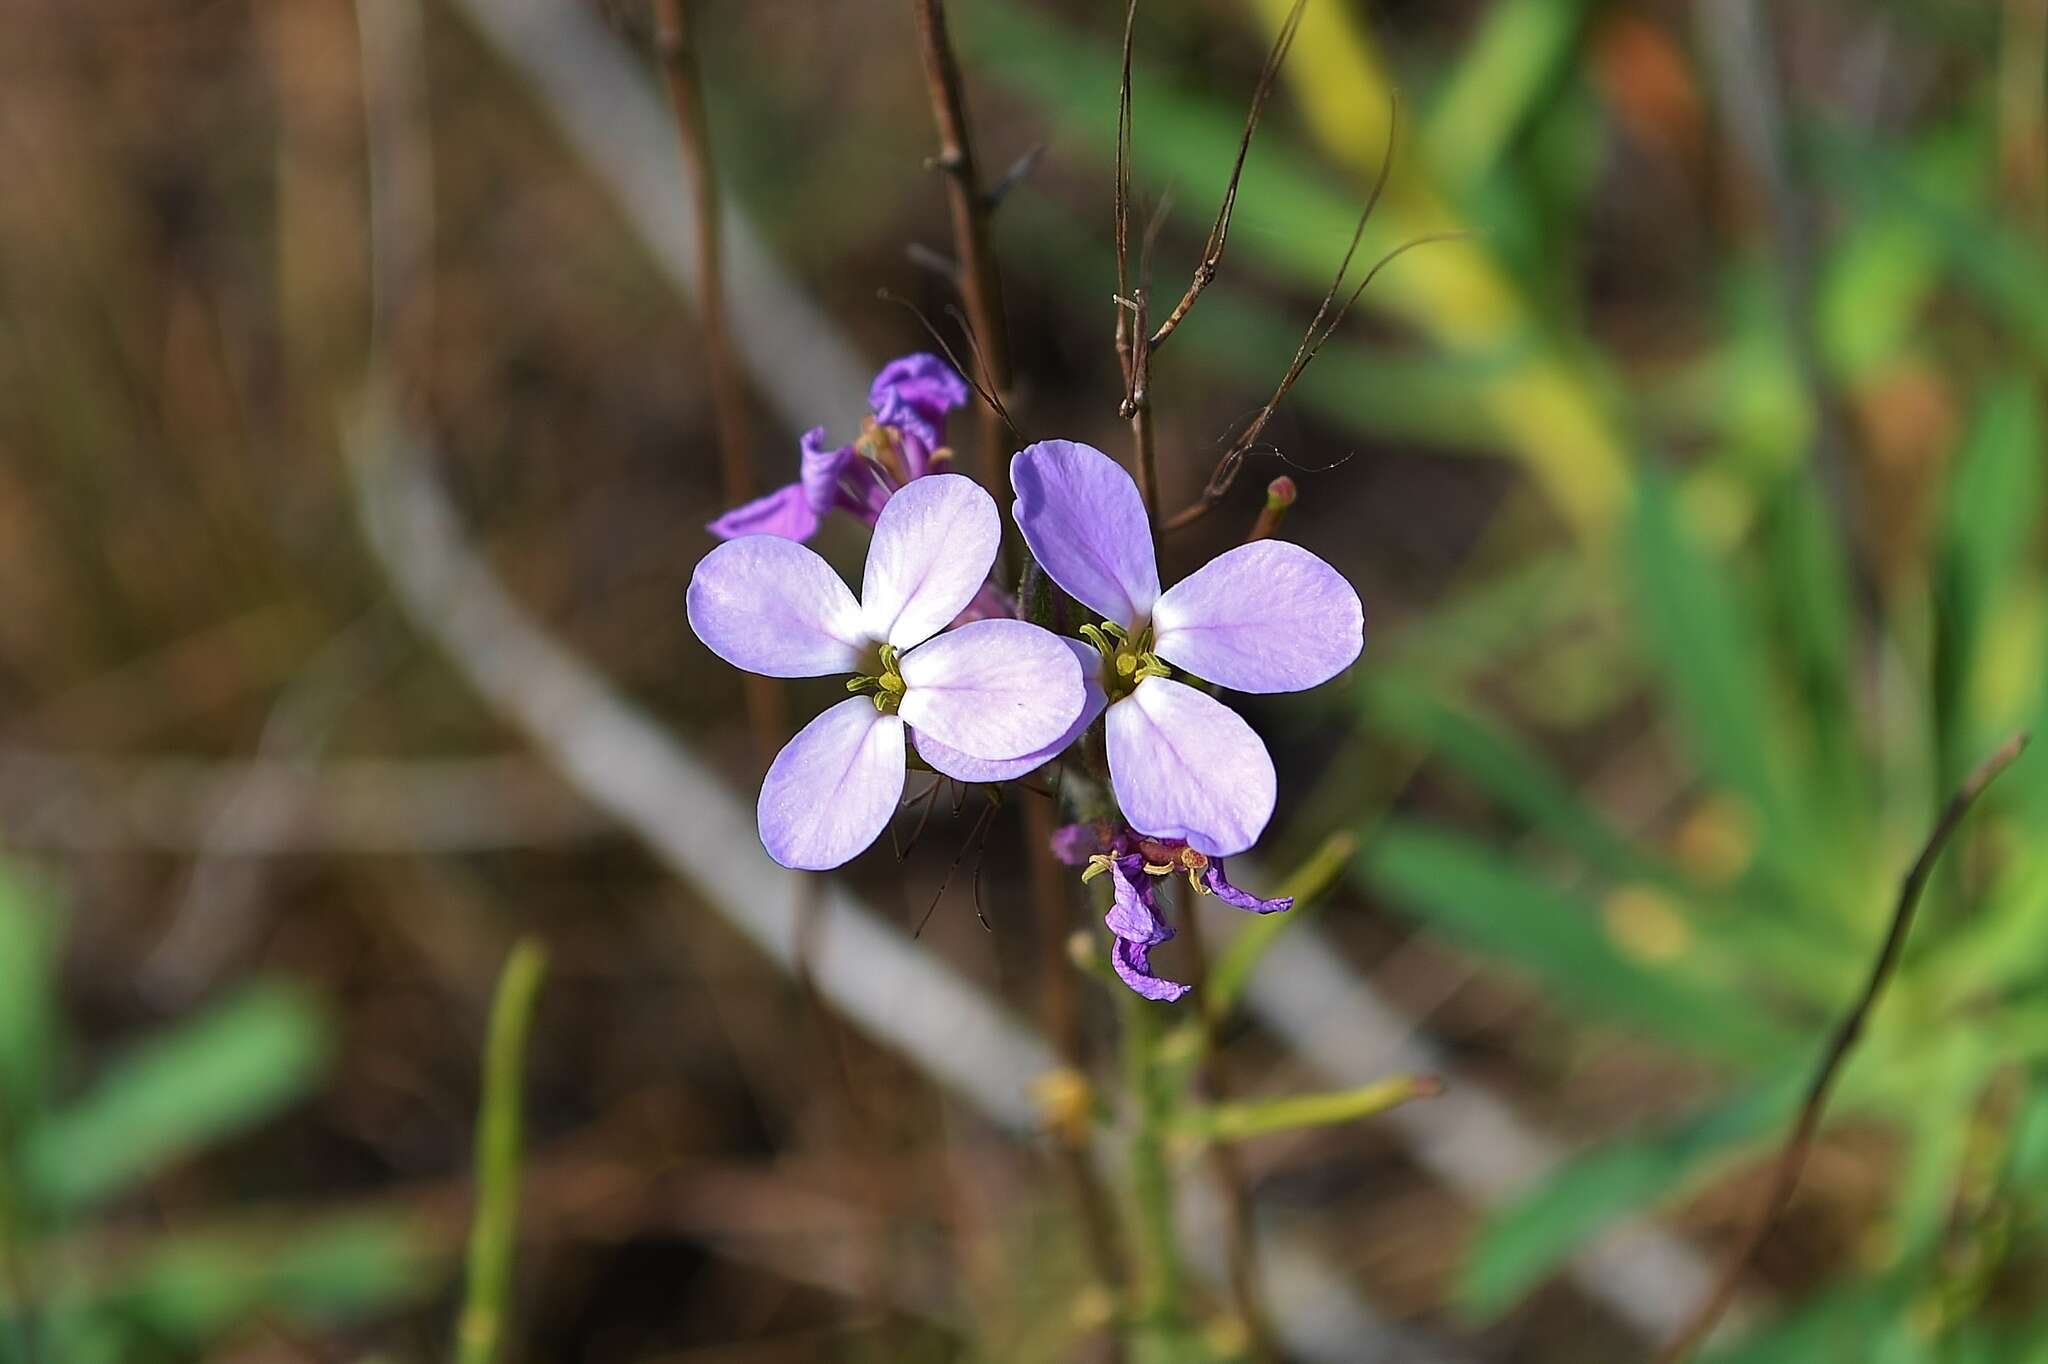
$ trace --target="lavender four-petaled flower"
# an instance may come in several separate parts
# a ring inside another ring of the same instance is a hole
[[[825,710],[784,746],[764,778],[758,809],[760,838],[772,858],[787,867],[822,871],[847,861],[875,841],[896,808],[905,783],[907,729],[931,767],[964,780],[986,779],[947,764],[1007,760],[1034,753],[1071,731],[1086,701],[1081,666],[1068,642],[1024,621],[983,619],[940,634],[984,584],[997,551],[1001,528],[995,503],[977,484],[956,474],[921,478],[895,494],[877,515],[858,601],[824,560],[802,544],[768,534],[732,539],[714,548],[697,566],[687,593],[688,618],[698,637],[720,657],[740,668],[778,678],[853,673],[848,690],[862,693]]]
[[[1255,843],[1275,808],[1276,776],[1269,754],[1249,725],[1219,701],[1171,676],[1175,667],[1227,688],[1250,693],[1294,692],[1329,680],[1355,660],[1363,646],[1363,608],[1355,591],[1329,564],[1298,545],[1267,538],[1229,550],[1162,594],[1145,508],[1131,476],[1101,451],[1077,442],[1054,440],[1030,445],[1011,460],[1015,519],[1032,553],[1051,579],[1101,620],[1080,631],[1099,656],[1087,702],[1091,710],[1106,703],[1105,739],[1112,786],[1123,815],[1132,826],[1214,857],[1240,853]]]
[[[1172,1003],[1192,987],[1157,976],[1151,967],[1150,951],[1176,935],[1156,907],[1156,879],[1184,872],[1198,894],[1212,894],[1231,906],[1259,914],[1285,912],[1293,906],[1292,896],[1264,900],[1229,883],[1222,859],[1208,856],[1183,841],[1151,838],[1128,829],[1114,830],[1101,823],[1067,825],[1052,835],[1053,856],[1070,865],[1085,866],[1084,881],[1106,872],[1112,877],[1114,898],[1104,922],[1114,936],[1111,962],[1117,974],[1133,991],[1148,999]]]

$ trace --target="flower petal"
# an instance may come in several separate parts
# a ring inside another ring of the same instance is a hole
[[[1105,917],[1105,924],[1117,938],[1147,946],[1165,942],[1175,936],[1174,931],[1157,911],[1153,879],[1143,872],[1143,858],[1138,856],[1115,857],[1110,863],[1113,891],[1112,907]]]
[[[1149,964],[1150,949],[1175,937],[1174,930],[1156,910],[1152,880],[1142,870],[1143,858],[1134,856],[1117,858],[1111,865],[1114,895],[1112,906],[1104,921],[1115,937],[1112,947],[1112,965],[1119,977],[1138,994],[1147,999],[1168,1002],[1181,998],[1191,987],[1155,976]]]
[[[819,513],[810,505],[806,489],[802,484],[791,484],[733,509],[711,522],[707,528],[722,540],[731,540],[750,535],[767,535],[800,542],[807,540],[815,533],[820,522]]]
[[[894,426],[917,437],[928,450],[944,445],[944,414],[967,403],[970,389],[962,377],[940,357],[927,353],[915,353],[890,361],[874,378],[868,399],[877,423]]]
[[[1088,699],[1077,654],[1062,639],[1032,624],[1011,620],[978,621],[940,635],[902,656],[899,666],[906,690],[897,713],[919,733],[970,758],[1001,761],[1038,753],[1070,730]]]
[[[833,569],[813,551],[791,540],[755,534],[718,545],[698,563],[686,594],[686,611],[693,630],[712,651],[736,667],[780,678],[855,672],[865,645],[858,604]]]
[[[879,836],[896,809],[905,781],[904,727],[897,717],[878,712],[868,696],[855,696],[819,714],[781,749],[764,779],[757,806],[761,842],[777,863],[796,870],[824,870],[839,866],[865,850]]]
[[[1174,1002],[1184,996],[1192,987],[1154,975],[1149,963],[1149,946],[1117,937],[1112,944],[1112,967],[1124,983],[1143,998],[1159,1002]]]
[[[1276,773],[1264,745],[1241,717],[1206,694],[1170,679],[1153,676],[1140,683],[1132,694],[1109,707],[1106,720],[1107,752],[1114,792],[1126,820],[1135,829],[1160,839],[1179,839],[1209,856],[1230,856],[1253,845],[1273,813],[1276,793]]]
[[[974,783],[995,783],[1020,777],[1055,759],[1082,735],[1107,706],[1107,697],[1099,682],[1100,654],[1082,641],[1058,637],[1075,655],[1082,670],[1085,698],[1083,708],[1066,731],[1048,745],[1022,757],[995,761],[977,759],[942,743],[926,732],[913,730],[912,737],[919,755],[934,769],[958,780]]]
[[[1236,908],[1258,914],[1278,913],[1290,910],[1294,903],[1293,897],[1281,897],[1273,899],[1262,899],[1232,885],[1225,875],[1223,861],[1219,858],[1211,860],[1201,874],[1203,883],[1219,900]]]
[[[800,483],[809,506],[821,517],[842,499],[841,480],[857,456],[851,444],[828,449],[826,427],[816,427],[804,433],[800,440]]]
[[[1309,551],[1285,541],[1262,540],[1229,550],[1165,592],[1153,608],[1154,650],[1164,660],[1217,684],[1243,692],[1268,693],[1302,690],[1327,680],[1355,661],[1363,646],[1363,610],[1357,594],[1337,570]]]
[[[1064,591],[1104,619],[1129,627],[1148,614],[1160,593],[1151,535],[1137,487],[1122,467],[1094,447],[1061,439],[1033,444],[1012,457],[1011,478],[1016,495],[1012,513],[1035,559]]]
[[[904,649],[935,635],[967,606],[989,577],[1000,538],[1000,518],[992,498],[969,478],[948,474],[917,479],[895,493],[880,512],[868,552],[861,599],[862,620],[869,637]]]

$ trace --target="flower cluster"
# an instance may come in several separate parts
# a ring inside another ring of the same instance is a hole
[[[1114,829],[1098,823],[1069,825],[1054,833],[1053,854],[1068,865],[1085,866],[1084,882],[1106,873],[1112,877],[1113,903],[1104,921],[1113,934],[1112,965],[1121,979],[1144,998],[1170,1002],[1183,996],[1191,987],[1159,977],[1150,966],[1150,951],[1176,935],[1155,906],[1156,882],[1162,878],[1184,873],[1197,894],[1211,894],[1236,908],[1259,914],[1284,912],[1292,908],[1293,898],[1261,899],[1229,883],[1222,858],[1209,857],[1184,842],[1147,837],[1128,828]]]
[[[805,434],[800,481],[723,516],[710,528],[724,540],[697,565],[687,597],[690,625],[711,650],[735,666],[778,678],[846,674],[852,696],[815,717],[778,753],[763,782],[758,809],[762,845],[785,867],[822,870],[847,862],[878,838],[901,800],[910,748],[934,771],[965,782],[994,783],[1020,777],[1061,755],[1101,718],[1108,773],[1123,825],[1069,825],[1056,840],[1057,855],[1115,883],[1110,926],[1118,975],[1147,999],[1175,1000],[1188,988],[1152,974],[1149,953],[1174,934],[1153,903],[1157,878],[1184,873],[1195,890],[1257,914],[1287,910],[1291,900],[1262,900],[1230,885],[1221,861],[1254,845],[1275,809],[1275,767],[1255,732],[1204,686],[1267,694],[1314,687],[1346,668],[1363,648],[1363,611],[1356,593],[1328,563],[1296,545],[1264,539],[1232,549],[1162,592],[1145,508],[1130,475],[1098,449],[1059,439],[1030,445],[1011,460],[1015,521],[1045,575],[1096,617],[1067,640],[1018,619],[988,580],[1002,534],[994,500],[971,480],[945,472],[944,417],[967,399],[966,383],[934,356],[913,354],[885,366],[870,390],[871,417],[855,442],[827,451],[822,427]],[[873,529],[859,599],[804,542],[835,507]]]

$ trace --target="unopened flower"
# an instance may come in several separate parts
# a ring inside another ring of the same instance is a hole
[[[995,503],[977,484],[956,474],[920,479],[893,496],[877,517],[858,600],[818,554],[788,539],[756,534],[720,544],[698,564],[687,593],[688,618],[698,637],[723,659],[742,669],[780,678],[853,673],[847,689],[860,693],[824,711],[787,743],[772,763],[761,789],[758,812],[762,845],[785,867],[820,870],[844,863],[874,842],[895,810],[905,782],[905,731],[913,731],[925,761],[950,776],[945,756],[995,762],[1036,752],[1071,729],[1086,699],[1079,663],[1068,642],[1024,621],[982,620],[939,634],[983,585],[996,553],[1000,531]]]
[[[1214,857],[1239,853],[1255,843],[1274,810],[1276,779],[1270,756],[1251,728],[1228,707],[1172,676],[1176,668],[1238,692],[1273,693],[1305,689],[1331,678],[1354,661],[1363,647],[1363,610],[1356,593],[1335,569],[1309,551],[1285,541],[1262,540],[1229,550],[1162,594],[1142,499],[1129,475],[1107,455],[1085,444],[1058,440],[1035,443],[1013,457],[1014,516],[1032,553],[1054,583],[1101,619],[1080,631],[1099,655],[1096,674],[1107,703],[1105,735],[1112,785],[1123,814],[1132,826]]]
[[[1152,838],[1127,829],[1115,830],[1100,822],[1064,826],[1052,836],[1053,855],[1070,865],[1084,866],[1084,882],[1106,872],[1112,877],[1114,899],[1105,921],[1114,936],[1111,963],[1121,979],[1144,998],[1172,1002],[1191,987],[1159,977],[1151,968],[1150,951],[1176,935],[1156,907],[1156,880],[1183,873],[1197,894],[1212,894],[1231,906],[1259,914],[1285,912],[1293,906],[1292,896],[1264,900],[1232,885],[1226,877],[1223,859],[1206,855],[1183,841]]]
[[[951,457],[944,445],[945,414],[967,402],[969,391],[963,379],[935,355],[913,354],[890,362],[875,377],[869,395],[871,414],[855,442],[830,448],[823,426],[802,435],[799,480],[731,511],[711,523],[709,529],[724,540],[759,533],[805,542],[815,534],[824,516],[836,507],[872,526],[890,495],[916,478],[942,470]]]
[[[952,454],[945,444],[945,415],[968,401],[970,387],[943,359],[927,353],[914,353],[888,362],[872,381],[869,396],[871,414],[853,443],[828,448],[825,427],[815,427],[801,436],[799,480],[729,511],[707,527],[723,540],[760,533],[803,542],[815,535],[826,515],[836,507],[871,527],[892,495],[913,480],[948,469]],[[952,623],[1011,616],[1014,607],[1007,594],[984,582]]]

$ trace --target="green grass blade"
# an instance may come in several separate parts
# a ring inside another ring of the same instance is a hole
[[[1453,192],[1464,191],[1484,178],[1504,157],[1544,97],[1568,75],[1592,8],[1588,0],[1501,0],[1486,10],[1476,35],[1462,53],[1433,102],[1421,135],[1430,164]]]
[[[59,936],[55,914],[31,882],[14,868],[0,863],[0,1139],[25,1127],[44,1099],[49,1067],[58,1045],[59,1026],[55,990]]]
[[[353,1215],[288,1231],[277,1228],[224,1228],[181,1234],[153,1245],[135,1265],[86,1293],[82,1313],[109,1316],[139,1335],[201,1351],[261,1313],[315,1326],[358,1319],[418,1301],[437,1290],[437,1277],[430,1272],[424,1233],[404,1218]]]
[[[1772,711],[1760,631],[1728,579],[1726,567],[1703,547],[1683,514],[1675,486],[1664,475],[1647,473],[1641,478],[1628,552],[1642,633],[1697,763],[1748,806],[1759,827],[1782,838],[1790,827],[1784,784],[1776,763],[1779,729]]]
[[[1948,486],[1943,506],[1936,576],[1935,701],[1941,736],[1944,790],[1959,781],[1995,729],[2010,726],[2015,716],[1995,713],[1990,680],[2001,669],[1997,623],[2016,587],[2025,580],[2026,557],[2039,537],[2044,503],[2042,418],[2032,379],[2016,372],[1992,383],[1979,401]]]
[[[516,1246],[520,1172],[523,1142],[523,1069],[528,1034],[546,964],[544,951],[529,939],[517,943],[502,971],[492,1006],[486,1048],[483,1101],[477,1132],[478,1202],[468,1245],[465,1295],[459,1323],[456,1357],[460,1364],[490,1364],[496,1358],[504,1333]]]
[[[165,1035],[141,1044],[115,1065],[84,1098],[56,1112],[34,1130],[25,1145],[23,1179],[26,1196],[60,1215],[119,1194],[154,1172],[213,1141],[265,1119],[308,1093],[322,1069],[328,1047],[326,1025],[315,1007],[301,992],[278,985],[257,985]]]

